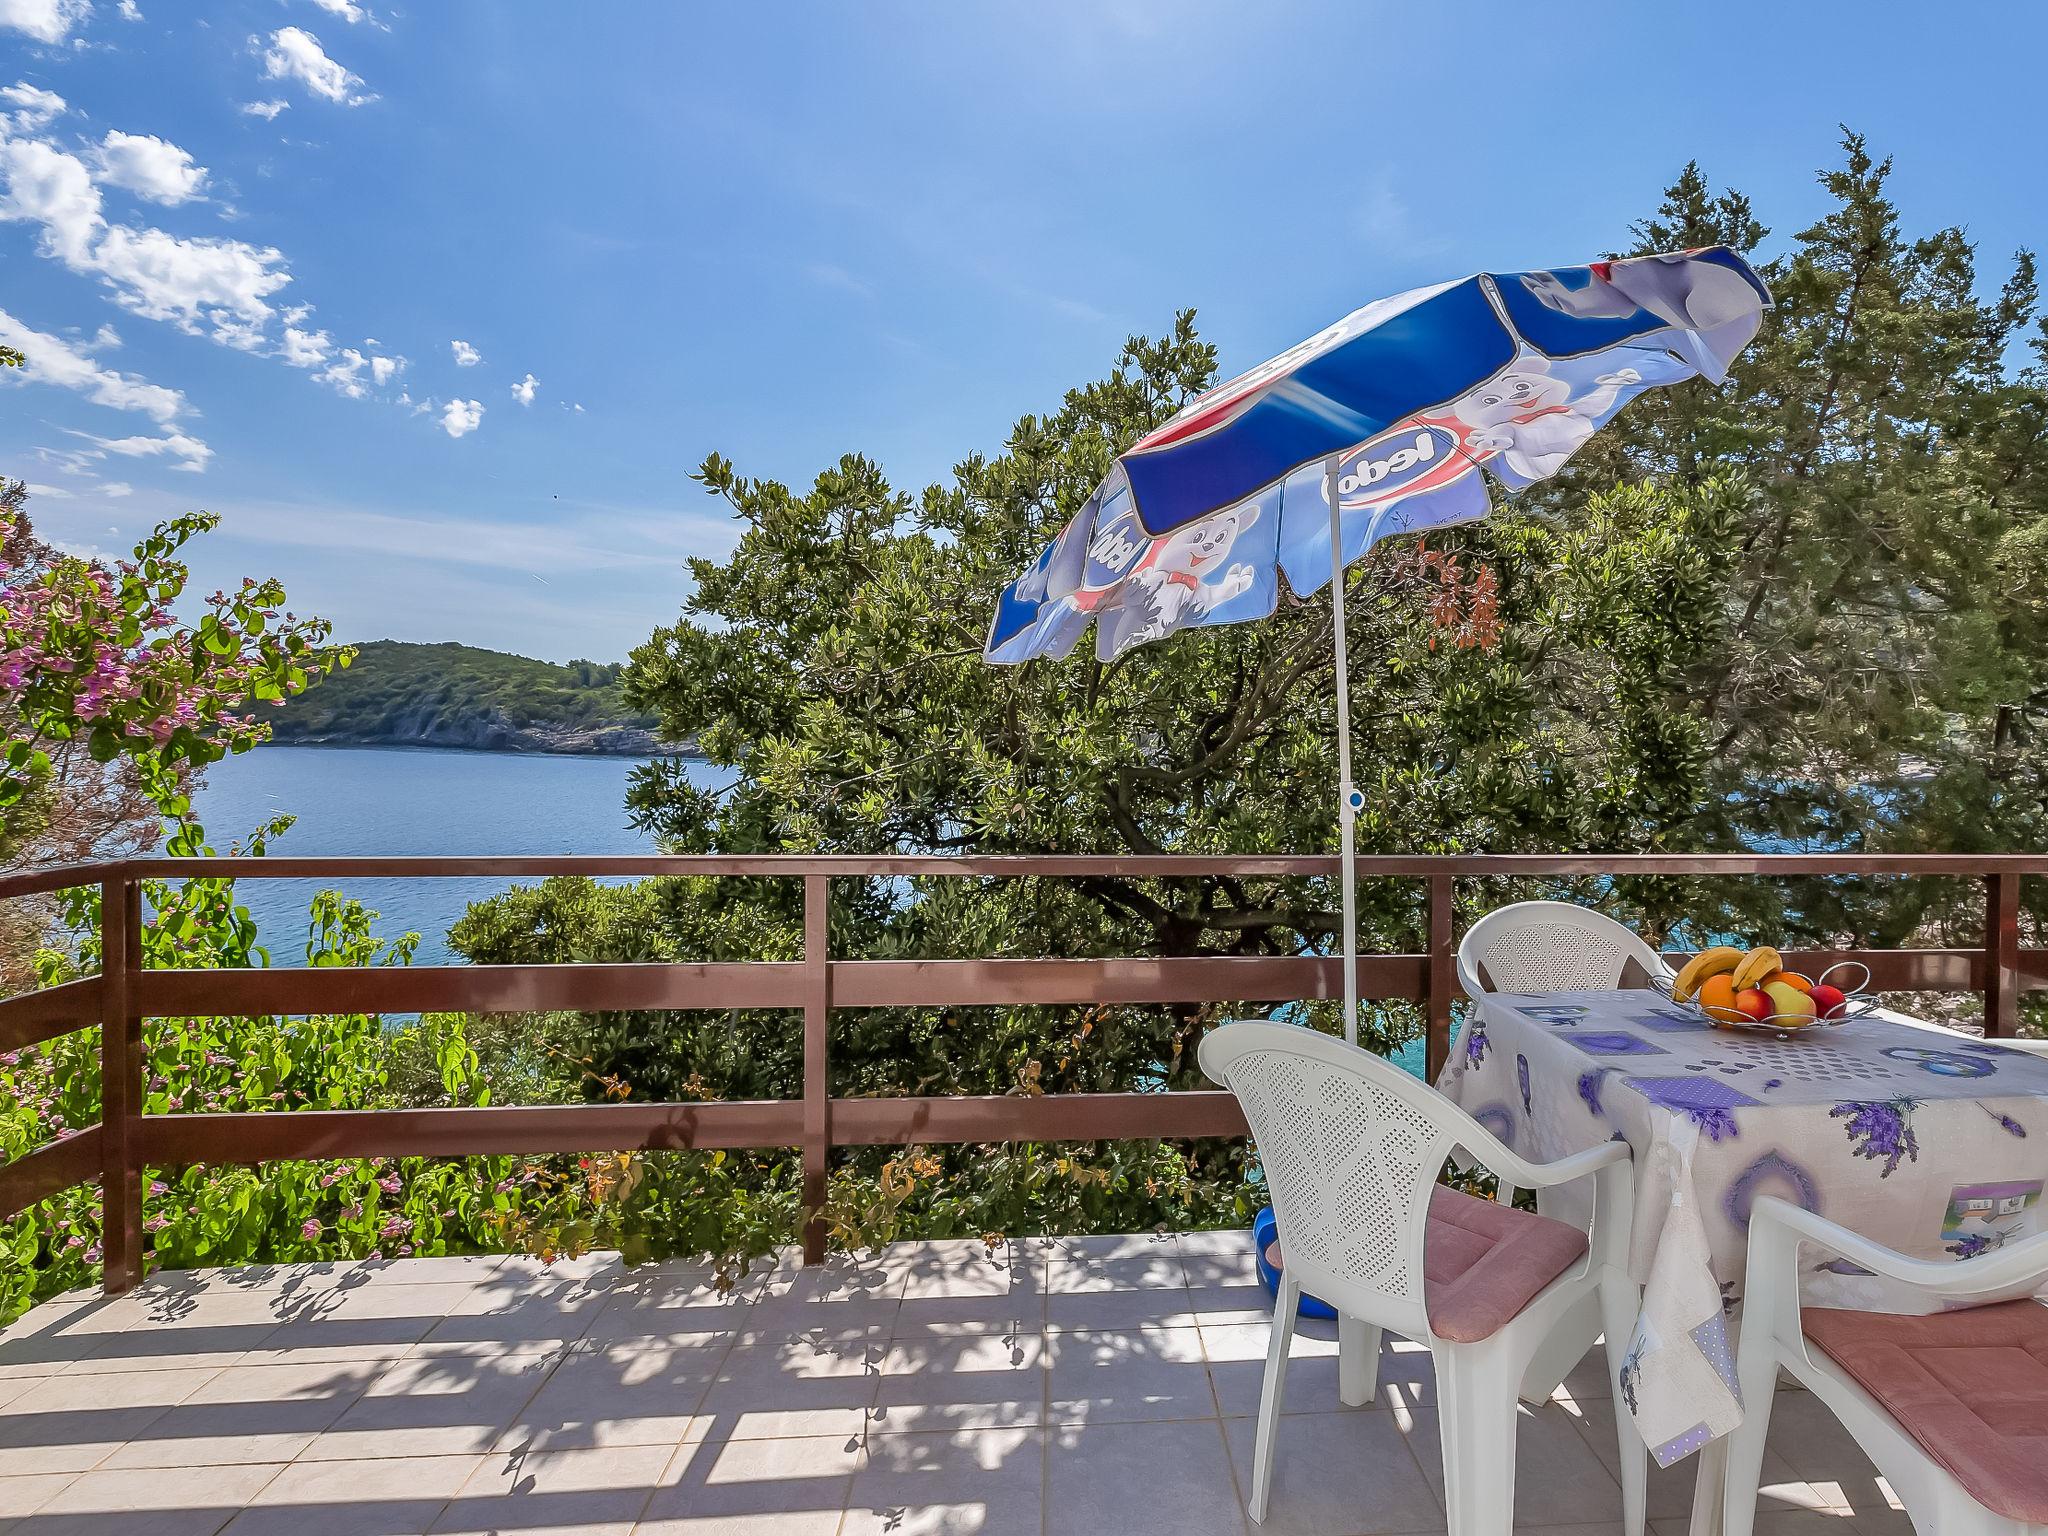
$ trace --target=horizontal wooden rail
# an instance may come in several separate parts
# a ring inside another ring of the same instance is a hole
[[[140,1118],[141,1161],[152,1166],[224,1162],[246,1164],[282,1159],[420,1156],[444,1157],[630,1150],[796,1146],[802,1141],[801,1106],[796,1100],[713,1103],[630,1103],[559,1106],[150,1115]]]
[[[0,900],[20,898],[97,884],[110,875],[117,874],[126,867],[126,861],[106,861],[94,863],[50,866],[0,873]]]
[[[1985,953],[1981,950],[1787,950],[1782,953],[1787,967],[1813,978],[1839,962],[1861,963],[1870,970],[1870,989],[1881,991],[1981,991],[1986,970]],[[1665,956],[1675,967],[1690,957],[1682,952]]]
[[[1199,1090],[1151,1093],[1083,1093],[1031,1096],[832,1099],[831,1133],[835,1145],[881,1145],[1170,1139],[1246,1135],[1247,1125],[1234,1096],[1226,1092]]]
[[[353,968],[310,967],[141,972],[135,979],[132,998],[144,1017],[431,1011],[503,1012],[801,1008],[803,967],[797,962],[401,966]]]
[[[709,1103],[634,1103],[512,1108],[148,1115],[142,1122],[141,1157],[152,1166],[357,1157],[527,1155],[588,1151],[798,1147],[803,1139],[801,1100]],[[1244,1135],[1246,1123],[1232,1094],[1205,1090],[1188,1092],[832,1099],[830,1103],[834,1145],[1155,1139]]]
[[[1035,960],[831,961],[830,982],[833,1007],[1125,1004],[1323,999],[1342,995],[1341,957],[1233,957],[1187,956],[1137,959]],[[1426,956],[1376,955],[1359,958],[1361,996],[1376,999],[1416,999],[1424,994]]]
[[[0,1220],[7,1219],[67,1188],[99,1179],[101,1171],[103,1130],[94,1124],[0,1167]]]
[[[799,878],[805,876],[907,878],[942,877],[1000,878],[1102,876],[1129,878],[1247,877],[1329,877],[1339,870],[1335,855],[878,855],[647,855],[605,856],[143,858],[0,875],[0,899],[113,879],[176,879],[200,876],[246,879],[313,879],[337,884],[361,878],[519,878],[558,875],[602,877],[690,876]],[[1712,877],[1717,876],[2048,876],[2048,853],[1958,854],[1588,854],[1361,855],[1356,864],[1362,878],[1439,876],[1521,878],[1628,876]]]
[[[0,1209],[18,1210],[97,1173],[106,1194],[106,1288],[119,1292],[140,1277],[144,1242],[139,1175],[144,1166],[377,1156],[527,1155],[633,1149],[789,1147],[801,1150],[806,1203],[821,1199],[833,1147],[1242,1136],[1246,1126],[1233,1098],[1213,1091],[974,1097],[828,1098],[832,1011],[860,1008],[1269,1003],[1331,998],[1341,993],[1342,961],[1332,956],[874,960],[829,955],[831,881],[946,878],[1322,879],[1339,874],[1333,855],[1241,856],[688,856],[413,858],[142,858],[0,875],[0,900],[99,881],[108,973],[0,1003],[0,1049],[19,1049],[101,1021],[106,1123],[0,1168]],[[801,1010],[804,1093],[791,1101],[143,1115],[143,1018],[443,1011],[493,1013],[572,1011]],[[533,878],[553,875],[780,879],[802,900],[802,958],[770,962],[143,970],[140,950],[143,882],[200,876],[347,884],[369,878]],[[1970,991],[1982,996],[1990,1034],[2014,1030],[2023,991],[2048,986],[2048,950],[2022,947],[2021,879],[2048,875],[2048,854],[1370,855],[1357,861],[1361,878],[1424,881],[1427,953],[1366,955],[1358,964],[1362,998],[1424,1003],[1428,1070],[1444,1061],[1455,997],[1453,907],[1486,889],[1476,882],[1628,878],[1951,878],[1977,880],[1984,890],[1985,944],[1955,949],[1787,952],[1791,965],[1813,974],[1842,959],[1861,961],[1878,991]],[[814,1219],[804,1231],[806,1258],[821,1257],[824,1227]]]
[[[801,962],[735,962],[243,969],[141,972],[133,988],[135,1006],[145,1018],[330,1013],[761,1010],[802,1008],[806,976]],[[1341,994],[1341,960],[1335,957],[1196,957],[1040,960],[830,961],[827,968],[833,1008],[1127,1004],[1326,999]],[[1786,951],[1787,964],[1813,975],[1842,960],[1866,964],[1876,990],[1981,991],[1987,969],[1983,950]],[[1372,954],[1359,959],[1360,997],[1377,1002],[1427,998],[1429,956]],[[76,1021],[41,1030],[40,1039],[93,1022],[75,1015],[97,1002],[90,991],[69,996],[50,1016]],[[0,1042],[15,1006],[98,985],[92,980],[0,1003]],[[2021,952],[2022,984],[2048,984],[2048,951]]]
[[[98,1024],[100,1014],[101,980],[96,975],[0,1001],[0,1051],[14,1051]]]

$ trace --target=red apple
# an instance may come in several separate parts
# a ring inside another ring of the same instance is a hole
[[[1811,990],[1810,997],[1818,1016],[1824,1019],[1840,1018],[1846,1012],[1847,996],[1840,989],[1824,983],[1814,985]]]
[[[1737,994],[1733,1004],[1735,1008],[1753,1022],[1761,1022],[1771,1016],[1774,1006],[1769,996],[1759,988],[1749,988]]]

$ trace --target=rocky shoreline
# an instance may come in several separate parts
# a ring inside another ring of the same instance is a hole
[[[284,745],[352,746],[404,746],[498,752],[648,757],[673,754],[684,749],[663,742],[645,727],[622,724],[579,726],[538,723],[519,724],[500,711],[453,717],[437,714],[394,721],[391,729],[373,733],[308,731],[303,733],[279,731],[274,739]]]

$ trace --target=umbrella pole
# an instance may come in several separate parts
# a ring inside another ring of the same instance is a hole
[[[1325,462],[1325,495],[1328,508],[1331,552],[1331,580],[1338,739],[1341,894],[1343,937],[1344,1035],[1348,1044],[1358,1043],[1358,1004],[1354,820],[1361,802],[1352,781],[1350,709],[1346,612],[1339,498],[1340,456],[1332,453]]]

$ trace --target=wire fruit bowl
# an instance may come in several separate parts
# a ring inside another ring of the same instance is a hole
[[[1773,1013],[1756,1018],[1732,1009],[1710,1008],[1694,998],[1681,1000],[1672,995],[1677,976],[1669,973],[1655,978],[1654,985],[1681,1013],[1723,1030],[1773,1033],[1782,1039],[1803,1031],[1836,1026],[1874,1014],[1881,1007],[1877,997],[1870,989],[1871,974],[1867,966],[1857,961],[1838,961],[1813,980],[1812,987],[1832,986],[1843,994],[1843,1002],[1825,1015],[1814,1013]],[[1846,980],[1851,972],[1857,974],[1853,986]]]

